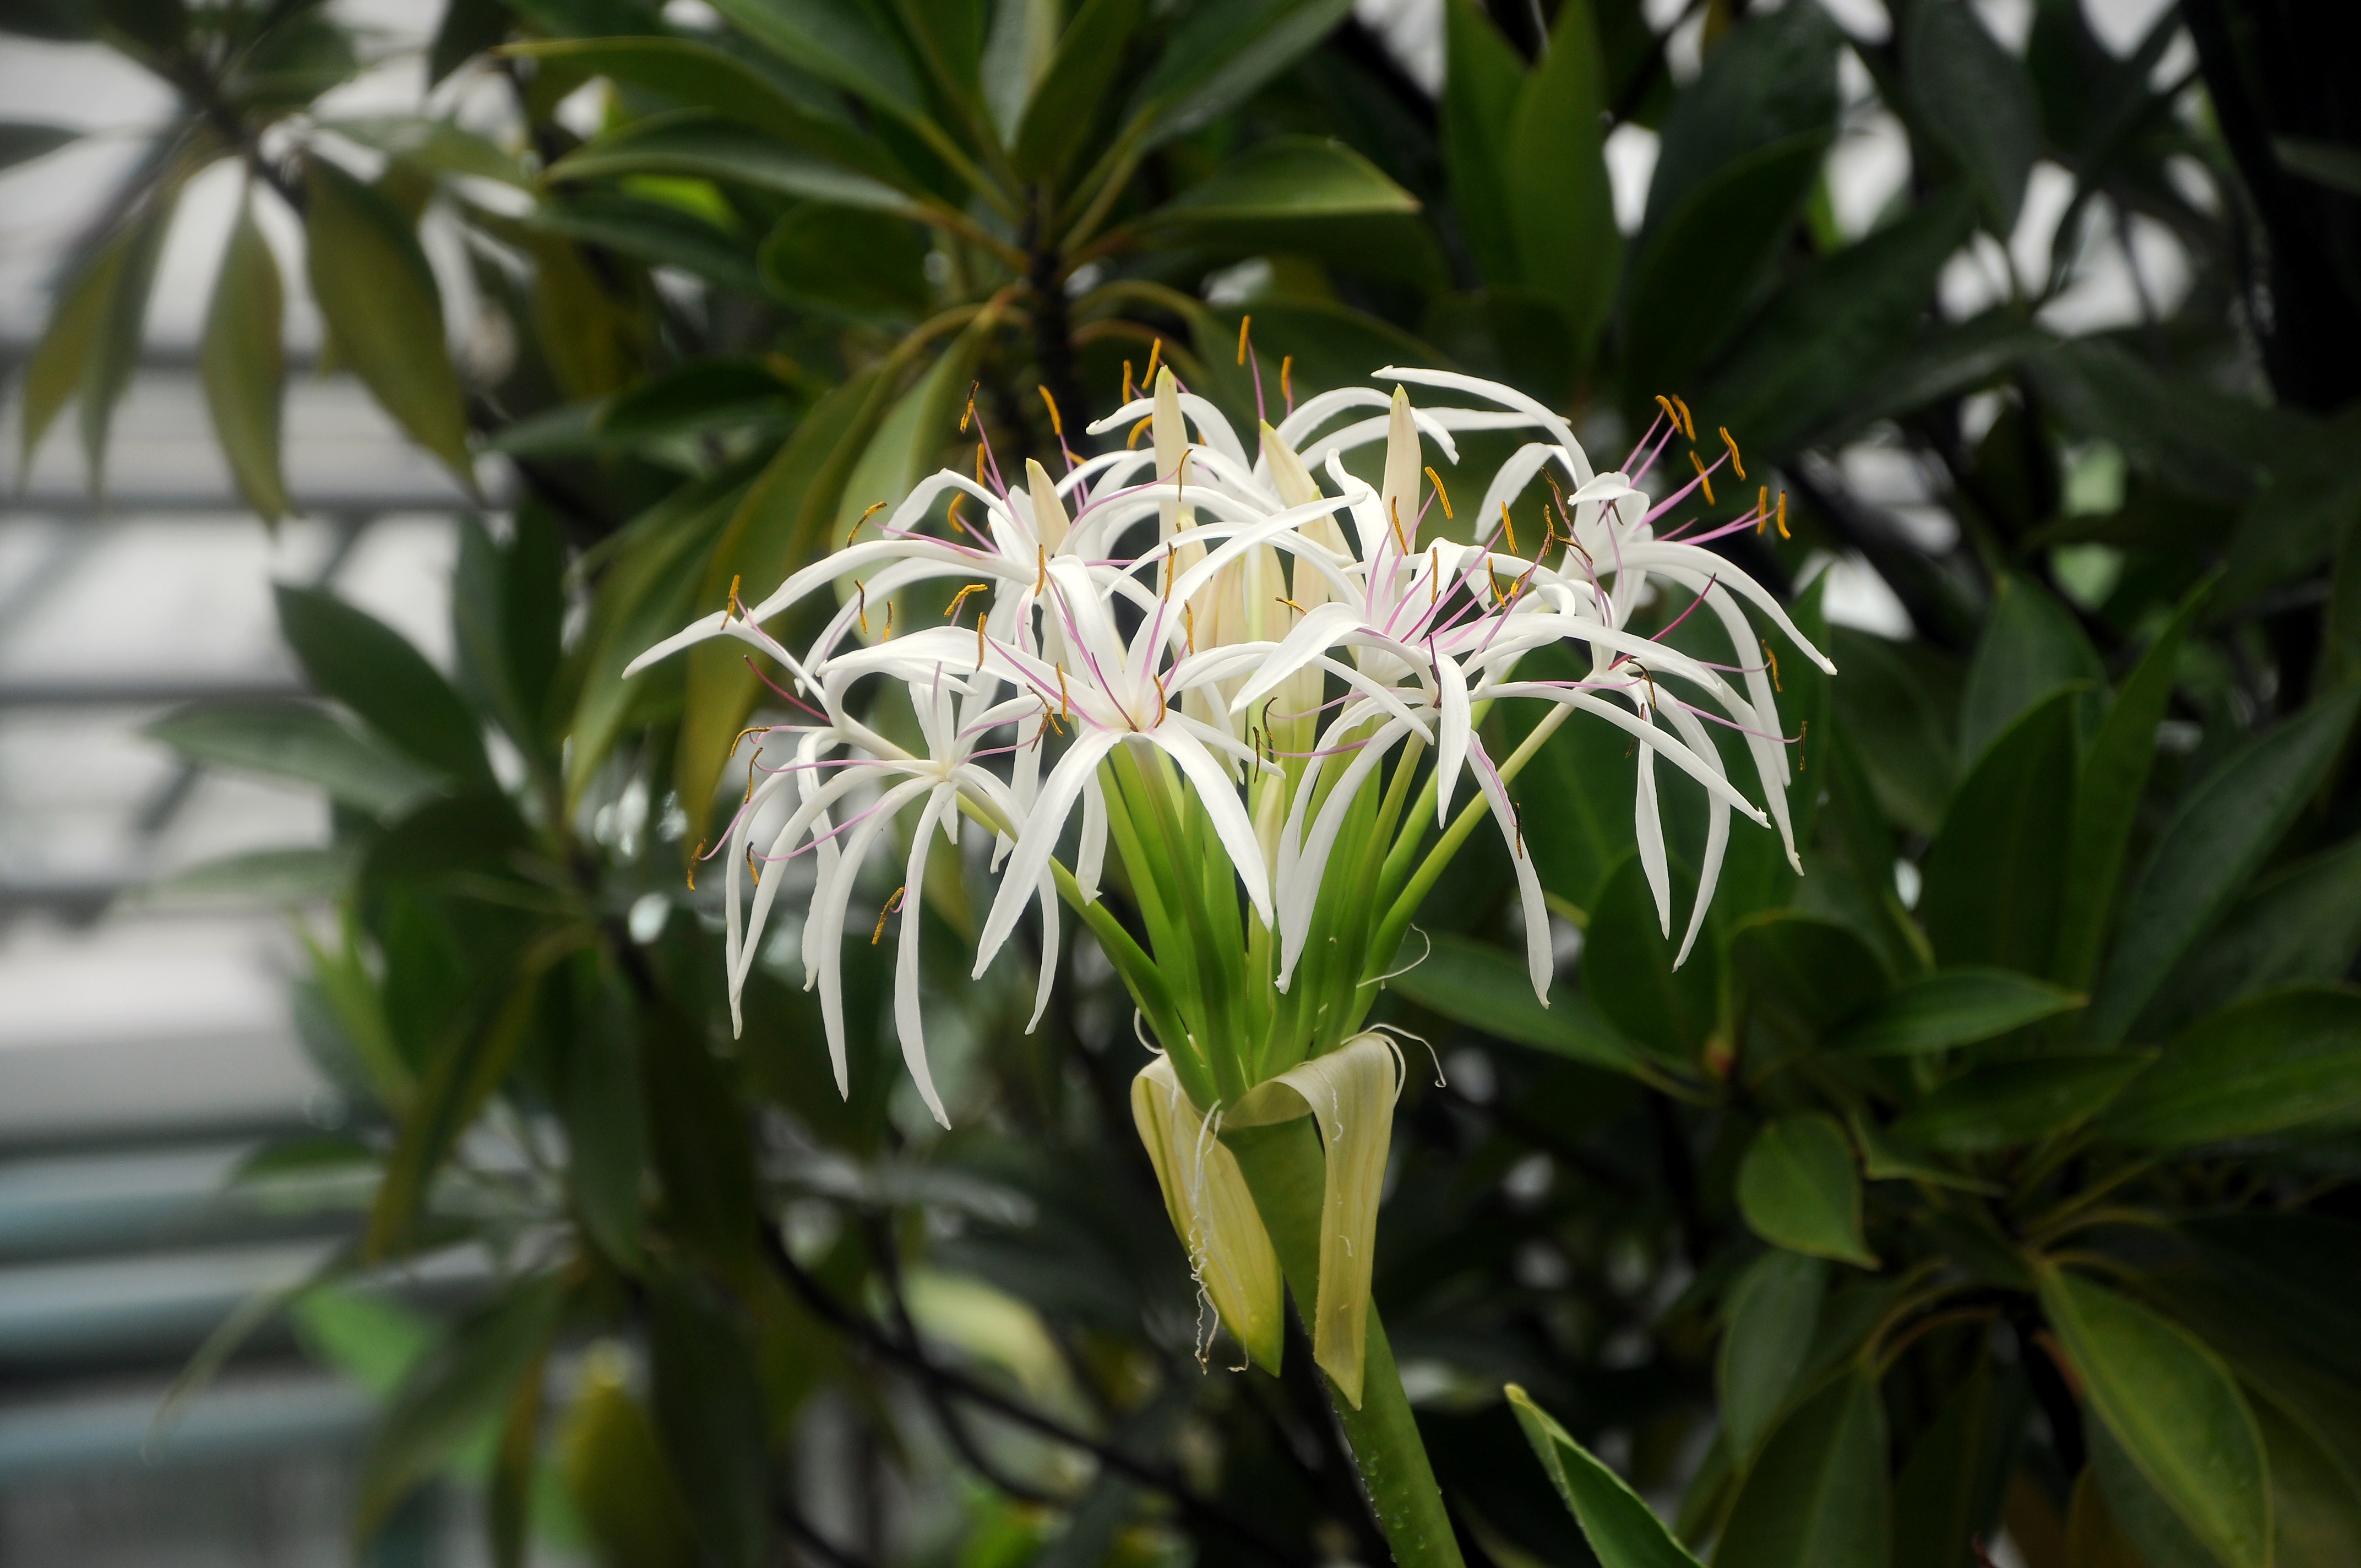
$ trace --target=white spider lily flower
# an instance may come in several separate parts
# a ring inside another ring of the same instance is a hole
[[[1030,459],[1008,484],[982,438],[973,476],[946,470],[920,483],[875,526],[747,608],[732,600],[641,655],[631,670],[711,637],[736,637],[782,666],[809,719],[753,732],[792,762],[751,762],[747,795],[725,836],[726,950],[734,1008],[784,877],[762,872],[808,853],[814,876],[801,948],[807,984],[818,987],[840,1089],[846,1087],[840,953],[868,861],[895,828],[903,876],[872,937],[899,910],[894,1013],[908,1069],[937,1120],[949,1121],[924,1055],[917,901],[939,840],[956,850],[964,815],[991,831],[994,891],[973,955],[981,977],[1034,905],[1045,922],[1034,1019],[1050,997],[1061,900],[1083,916],[1129,989],[1159,1053],[1134,1084],[1135,1114],[1205,1297],[1257,1363],[1276,1363],[1278,1274],[1246,1171],[1222,1141],[1271,1121],[1314,1116],[1327,1174],[1314,1320],[1315,1357],[1348,1398],[1358,1399],[1376,1197],[1400,1061],[1364,1024],[1421,899],[1466,836],[1488,817],[1508,850],[1526,934],[1529,980],[1546,1005],[1552,965],[1547,909],[1510,785],[1518,769],[1570,714],[1591,715],[1633,744],[1637,852],[1667,937],[1673,918],[1659,764],[1702,786],[1707,814],[1698,886],[1675,962],[1695,947],[1737,817],[1779,833],[1793,862],[1787,739],[1749,612],[1757,612],[1829,671],[1770,595],[1706,544],[1720,533],[1769,522],[1765,509],[1694,534],[1667,515],[1709,488],[1720,458],[1660,501],[1640,488],[1687,416],[1671,401],[1620,468],[1598,469],[1560,415],[1514,389],[1452,373],[1388,368],[1393,389],[1340,388],[1257,426],[1253,458],[1218,409],[1165,372],[1092,433],[1147,426],[1148,443],[1050,468]],[[1455,518],[1442,475],[1464,431],[1522,432],[1530,438],[1482,484],[1477,513]],[[914,751],[872,727],[868,696],[884,684],[905,687],[922,740]],[[1483,719],[1500,702],[1546,710],[1511,758],[1489,754]],[[1730,644],[1729,663],[1668,645],[1664,634],[1699,610]],[[1553,644],[1587,650],[1587,673],[1533,679],[1520,663]],[[1673,624],[1644,633],[1633,621],[1656,582],[1688,600]],[[928,595],[949,597],[949,625],[893,630]],[[795,651],[766,627],[823,593]],[[1112,850],[1131,919],[1118,922],[1099,892]],[[1735,732],[1750,779],[1733,779],[1712,727]],[[1409,389],[1466,396],[1477,406],[1419,408]],[[1346,468],[1374,445],[1375,486]]]

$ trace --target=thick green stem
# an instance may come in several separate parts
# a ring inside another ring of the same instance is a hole
[[[1373,1304],[1367,1316],[1362,1404],[1356,1410],[1328,1383],[1331,1400],[1352,1451],[1362,1482],[1398,1568],[1465,1568],[1382,1324]],[[1324,1162],[1313,1121],[1307,1116],[1272,1125],[1224,1130],[1221,1137],[1235,1154],[1278,1254],[1283,1273],[1307,1321],[1315,1300]]]

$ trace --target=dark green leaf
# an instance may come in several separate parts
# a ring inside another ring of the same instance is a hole
[[[1388,980],[1387,986],[1429,1011],[1510,1042],[1616,1071],[1628,1071],[1643,1055],[1579,993],[1554,986],[1546,1009],[1534,997],[1521,958],[1465,936],[1436,934],[1423,960]],[[1405,947],[1415,951],[1416,937]]]
[[[1723,1314],[1724,1329],[1715,1367],[1725,1438],[1740,1468],[1751,1464],[1760,1441],[1785,1406],[1811,1347],[1826,1283],[1826,1266],[1816,1258],[1776,1248],[1753,1262],[1732,1287]]]
[[[1740,1487],[1715,1557],[1716,1568],[1883,1568],[1888,1554],[1891,1508],[1884,1421],[1874,1378],[1864,1369],[1853,1369],[1839,1376],[1775,1427]]]
[[[1998,236],[2011,235],[2023,201],[2026,181],[2040,147],[2040,127],[2032,86],[2020,61],[1991,36],[1967,0],[1929,0],[1917,7],[1907,38],[1906,68],[1915,106],[1930,123],[1937,137],[1976,182]]]
[[[724,1266],[750,1266],[763,1220],[745,1115],[728,1076],[705,1044],[700,1028],[673,1013],[643,1011],[639,1054],[641,1102],[670,1234]]]
[[[1920,913],[1935,953],[1944,963],[1992,965],[2039,975],[2051,968],[2062,896],[2059,871],[2070,855],[2077,753],[2073,692],[2055,694],[2016,720],[1993,742],[1954,794],[1925,862]]]
[[[1861,1152],[1864,1175],[1872,1180],[1906,1179],[1961,1190],[1997,1196],[2004,1190],[2000,1185],[1967,1176],[1941,1164],[1934,1157],[1896,1140],[1872,1118],[1856,1116],[1850,1125]]]
[[[1760,1133],[1740,1166],[1736,1192],[1741,1214],[1759,1236],[1793,1251],[1875,1269],[1879,1263],[1863,1240],[1861,1182],[1850,1144],[1835,1119],[1818,1112],[1773,1121]]]
[[[1677,970],[1672,967],[1678,948],[1666,933],[1637,854],[1625,858],[1608,879],[1591,916],[1580,971],[1584,990],[1616,1025],[1642,1045],[1683,1059],[1694,1059],[1719,1025],[1722,996],[1720,944],[1711,915],[1686,964]],[[1675,910],[1685,915],[1693,883],[1676,874],[1673,879]]]
[[[60,126],[15,121],[0,121],[0,169],[36,159],[77,139],[79,133]]]
[[[1047,69],[1027,101],[1012,144],[1014,166],[1022,177],[1054,180],[1084,148],[1087,136],[1104,115],[1107,96],[1129,41],[1145,14],[1142,0],[1085,0],[1061,31]]]
[[[2102,1287],[2051,1266],[2040,1276],[2041,1307],[2074,1365],[2092,1408],[2143,1479],[2163,1497],[2186,1527],[2229,1568],[2268,1568],[2272,1560],[2268,1475],[2260,1434],[2232,1376],[2216,1355],[2185,1329]]]
[[[1493,283],[1512,282],[1521,276],[1506,183],[1510,134],[1525,75],[1523,63],[1474,0],[1446,0],[1446,72],[1441,105],[1442,148],[1460,223],[1479,269]]]
[[[568,967],[573,1024],[561,1066],[557,1106],[569,1147],[568,1174],[576,1208],[585,1230],[609,1257],[628,1269],[642,1266],[641,1231],[645,1141],[637,1093],[638,1073],[631,1001],[594,957],[578,954]]]
[[[1576,341],[1576,371],[1585,365],[1620,280],[1623,242],[1616,225],[1603,149],[1606,88],[1588,0],[1566,0],[1559,8],[1546,53],[1524,82],[1507,131],[1506,159],[1499,166],[1518,269],[1513,279],[1548,298],[1564,315]]]
[[[2163,376],[2114,341],[2087,336],[2051,347],[2026,361],[2037,389],[2070,429],[2114,442],[2134,464],[2175,488],[2209,499],[2240,502],[2253,490],[2257,465],[2284,432],[2271,428],[2267,411],[2193,380]]]
[[[1960,755],[1973,762],[2016,719],[2058,691],[2072,687],[2104,688],[2104,670],[2088,639],[2069,611],[2037,582],[2012,574],[1996,582],[1994,602],[1969,672],[1961,700]]]
[[[1345,216],[1415,214],[1419,203],[1362,156],[1338,142],[1309,137],[1279,137],[1224,163],[1213,174],[1153,211],[1142,225],[1156,231],[1177,228],[1185,233],[1202,225],[1268,223],[1285,219],[1324,221]]]
[[[1892,983],[1882,959],[1848,927],[1795,910],[1770,910],[1741,924],[1730,940],[1732,968],[1758,1004],[1768,1004],[1806,1037],[1817,1035],[1826,1025],[1857,1012],[1884,993]]]
[[[2236,530],[2223,553],[2226,565],[2215,601],[2218,609],[2244,607],[2263,592],[2314,568],[2328,557],[2361,516],[2361,476],[2350,459],[2356,440],[2361,440],[2361,411],[2348,410],[2285,442],[2270,455],[2269,472],[2244,510]]]
[[[242,206],[218,273],[201,345],[200,367],[215,434],[242,495],[265,521],[274,522],[291,510],[281,472],[280,427],[283,380],[283,297],[278,264],[247,207]]]
[[[266,905],[322,902],[334,898],[348,885],[357,861],[351,852],[335,849],[298,848],[251,851],[203,861],[179,872],[142,890],[142,900],[168,905],[219,900]]]
[[[565,1298],[556,1275],[540,1275],[510,1288],[489,1306],[458,1324],[405,1378],[374,1439],[363,1467],[355,1510],[356,1535],[364,1541],[373,1536],[395,1504],[434,1470],[454,1449],[501,1412],[516,1382],[534,1367],[555,1328]]]
[[[351,32],[335,19],[306,6],[267,29],[225,74],[222,91],[252,113],[298,109],[359,73],[360,64]]]
[[[184,709],[149,725],[146,733],[195,761],[291,779],[320,787],[333,800],[380,817],[394,815],[437,788],[437,776],[362,736],[317,708],[292,702],[225,705]]]
[[[2251,1404],[2264,1440],[2271,1489],[2275,1562],[2286,1564],[2361,1563],[2361,1491],[2353,1476],[2323,1444],[2294,1419],[2263,1399]]]
[[[379,620],[323,591],[280,584],[275,592],[281,631],[318,690],[346,704],[377,732],[410,756],[462,783],[487,784],[492,780],[478,719],[445,678],[403,638]]]
[[[1647,1504],[1616,1474],[1579,1444],[1513,1383],[1505,1390],[1512,1409],[1559,1494],[1574,1514],[1602,1568],[1697,1568],[1697,1560],[1676,1541]]]
[[[757,259],[764,287],[774,298],[859,315],[891,312],[916,318],[928,309],[930,294],[924,269],[929,248],[926,232],[910,223],[885,214],[814,203],[797,206],[780,220],[763,245]]]
[[[2334,142],[2290,137],[2273,137],[2272,149],[2279,165],[2292,174],[2349,195],[2361,195],[2361,150]]]
[[[595,417],[596,428],[607,433],[644,437],[703,433],[753,422],[778,421],[787,413],[789,388],[765,367],[746,360],[702,359],[642,378],[600,407]]]
[[[379,835],[367,847],[358,884],[365,898],[373,898],[400,884],[434,884],[446,883],[453,877],[498,875],[508,872],[512,859],[527,845],[527,829],[511,803],[497,793],[487,791],[431,799]]]
[[[428,52],[428,87],[434,87],[469,60],[503,41],[514,19],[504,0],[447,0]]]
[[[620,1347],[608,1342],[594,1347],[586,1360],[583,1384],[559,1441],[560,1464],[569,1496],[609,1562],[638,1568],[694,1568],[697,1548],[688,1511],[649,1420],[626,1386],[628,1364]]]
[[[411,116],[388,116],[376,118],[337,120],[325,127],[425,173],[437,176],[461,176],[492,181],[523,189],[531,189],[533,181],[522,164],[492,140],[449,120],[423,119]]]
[[[313,293],[343,362],[350,366],[394,420],[472,488],[473,477],[462,389],[445,345],[444,315],[438,288],[409,221],[387,197],[316,156],[306,162],[308,269]]]
[[[2086,1021],[2086,1034],[2095,1041],[2111,1042],[2123,1038],[2172,971],[2229,905],[2287,830],[2336,759],[2361,698],[2361,689],[2330,695],[2225,762],[2191,795],[2170,824],[2130,896],[2114,954],[2102,978]]]
[[[2304,988],[2260,995],[2192,1025],[2171,1041],[2151,1069],[2111,1107],[2102,1129],[2111,1136],[2146,1146],[2170,1148],[2276,1132],[2317,1121],[2347,1119],[2361,1101],[2361,992],[2342,988]]]
[[[674,266],[749,296],[760,296],[762,289],[752,244],[743,237],[671,203],[625,195],[586,195],[544,205],[524,220],[528,226],[550,235],[610,249],[651,266]]]
[[[1993,1535],[2024,1418],[2021,1379],[2012,1378],[2004,1387],[1994,1376],[1989,1360],[1979,1359],[1972,1372],[1950,1391],[1931,1426],[1917,1437],[1895,1482],[1894,1568],[1977,1568],[1973,1542]]]
[[[1368,381],[1373,371],[1388,364],[1434,364],[1437,356],[1428,345],[1380,319],[1329,301],[1257,301],[1250,307],[1257,341],[1274,352],[1260,363],[1268,399],[1276,412],[1277,356],[1281,344],[1294,358],[1292,383],[1299,402],[1319,391]],[[1248,370],[1235,366],[1231,353],[1246,307],[1224,307],[1205,312],[1194,330],[1221,346],[1207,367],[1213,380],[1213,396],[1245,412],[1252,411],[1256,402]]]
[[[2217,931],[2169,975],[2145,1016],[2144,1026],[2161,1032],[2179,1028],[2198,1015],[2276,987],[2334,981],[2348,973],[2361,949],[2361,839],[2356,839],[2269,875],[2229,908]]]
[[[1325,38],[1348,11],[1350,0],[1213,0],[1188,8],[1137,93],[1135,114],[1143,147],[1150,147],[1195,128],[1228,111]]]
[[[1957,781],[1956,731],[1957,678],[1952,669],[1925,650],[1839,626],[1831,629],[1831,654],[1843,674],[1830,684],[1833,707],[1850,749],[1857,751],[1881,809],[1903,828],[1932,837],[1941,821],[1945,805]],[[1890,877],[1892,856],[1882,868]]]
[[[1789,6],[1754,14],[1708,52],[1702,73],[1684,89],[1662,127],[1663,140],[1651,183],[1642,236],[1651,236],[1730,165],[1785,138],[1832,130],[1838,111],[1837,62],[1843,42],[1832,20],[1817,5]]]
[[[175,51],[188,34],[190,15],[182,0],[93,0],[93,7],[109,27],[152,55],[162,56]]]
[[[631,122],[587,143],[551,167],[547,179],[564,181],[640,175],[665,175],[707,179],[838,205],[901,214],[912,213],[915,204],[900,192],[873,177],[846,169],[839,162],[784,143],[776,136],[697,111],[678,111]]]
[[[2077,787],[2072,857],[2066,875],[2055,975],[2070,985],[2087,986],[2095,971],[2107,921],[2112,912],[2125,850],[2155,756],[2157,730],[2174,686],[2182,647],[2210,587],[2210,579],[2191,593],[2118,693],[2085,757]]]
[[[896,115],[912,117],[919,114],[917,86],[906,59],[867,8],[847,0],[719,0],[715,8],[740,29],[791,63]]]
[[[113,411],[127,388],[137,363],[156,271],[174,211],[177,187],[167,186],[153,192],[131,224],[106,245],[85,276],[103,293],[93,304],[75,389],[81,434],[93,493],[101,489]],[[28,371],[27,451],[35,438],[29,417],[33,375]],[[70,310],[80,302],[68,301],[63,310]]]
[[[1935,1052],[1986,1040],[2081,1006],[2082,998],[2027,976],[2001,970],[1958,968],[1939,970],[1907,982],[1890,995],[1845,1019],[1828,1042],[1831,1047],[1862,1055],[1896,1056]]]
[[[694,1279],[665,1277],[650,1291],[649,1332],[656,1430],[688,1506],[690,1521],[708,1560],[723,1568],[750,1568],[762,1560],[766,1541],[766,1431],[755,1366],[739,1323]]]
[[[1935,1089],[1894,1124],[1896,1137],[1943,1151],[1971,1153],[2004,1148],[2062,1131],[2097,1113],[2153,1060],[2153,1053],[2112,1051],[1999,1062],[1975,1068]]]

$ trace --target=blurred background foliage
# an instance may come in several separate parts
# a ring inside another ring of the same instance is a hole
[[[333,596],[282,587],[280,624],[317,700],[190,709],[155,730],[190,758],[306,781],[335,803],[335,842],[201,871],[304,900],[303,1037],[366,1114],[347,1132],[268,1150],[240,1179],[357,1204],[351,1243],[319,1278],[226,1324],[194,1378],[272,1311],[386,1399],[355,1529],[363,1548],[417,1486],[452,1473],[486,1490],[495,1562],[555,1552],[624,1565],[1382,1561],[1301,1334],[1277,1381],[1195,1354],[1192,1288],[1123,1108],[1137,1057],[1120,987],[1083,937],[1043,1030],[1022,1034],[1028,978],[944,957],[928,985],[955,1131],[939,1135],[899,1079],[880,948],[848,947],[852,1097],[837,1098],[787,933],[753,971],[742,1039],[726,1027],[716,895],[682,873],[733,793],[731,740],[769,698],[757,671],[717,644],[625,685],[620,666],[658,636],[844,543],[869,508],[948,460],[971,385],[1004,460],[1091,448],[1082,426],[1159,357],[1237,417],[1407,361],[1478,371],[1569,411],[1604,466],[1671,393],[1713,452],[1725,427],[1781,521],[1720,546],[1828,637],[1841,676],[1781,662],[1800,742],[1803,878],[1742,837],[1697,955],[1675,973],[1633,853],[1631,770],[1605,730],[1568,725],[1519,786],[1565,957],[1550,1008],[1521,999],[1506,877],[1473,850],[1434,894],[1388,1009],[1439,1053],[1400,1106],[1376,1286],[1470,1562],[1590,1561],[1499,1392],[1514,1380],[1731,1568],[1969,1568],[1983,1546],[2032,1568],[2361,1562],[2360,800],[2350,736],[2361,692],[2361,13],[2330,0],[2181,0],[2119,50],[2072,0],[2022,5],[1446,0],[1439,72],[1393,49],[1341,0],[448,0],[416,113],[359,120],[313,113],[373,43],[305,0],[6,0],[0,27],[108,42],[172,85],[184,106],[73,262],[22,384],[27,451],[71,408],[95,487],[179,191],[223,159],[249,173],[200,353],[216,436],[255,511],[280,517],[285,267],[302,267],[324,323],[324,355],[467,482],[505,461],[517,504],[464,532],[450,671]],[[371,1282],[456,1247],[492,1256],[500,1288],[456,1319],[422,1318]],[[1907,160],[1872,210],[1846,210],[1834,160],[1872,123]],[[978,883],[944,861],[920,910],[957,955],[979,919]],[[2100,250],[2128,269],[2132,318],[2094,327],[2075,304]],[[41,157],[62,134],[6,125],[0,157]]]

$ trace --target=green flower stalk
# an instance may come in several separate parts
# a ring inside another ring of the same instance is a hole
[[[1567,714],[1585,711],[1626,732],[1637,754],[1639,850],[1666,935],[1674,916],[1656,784],[1660,763],[1693,777],[1708,795],[1707,849],[1680,957],[1697,939],[1735,815],[1778,832],[1795,861],[1784,795],[1790,763],[1749,606],[1829,669],[1765,591],[1703,545],[1719,533],[1767,524],[1765,507],[1687,538],[1655,524],[1738,459],[1734,445],[1657,503],[1637,486],[1672,441],[1695,433],[1671,401],[1620,471],[1596,472],[1563,419],[1514,389],[1455,374],[1389,367],[1393,389],[1323,392],[1259,430],[1251,456],[1217,410],[1161,371],[1150,390],[1092,428],[1149,430],[1148,443],[1005,481],[985,440],[972,477],[946,470],[923,482],[876,528],[746,609],[708,616],[641,656],[633,669],[709,637],[740,638],[785,668],[803,718],[760,730],[752,790],[721,842],[733,999],[792,861],[811,857],[802,952],[841,1086],[846,1082],[838,962],[853,884],[887,828],[909,817],[895,1008],[906,1063],[933,1113],[949,1124],[925,1057],[913,897],[939,839],[956,851],[966,822],[988,834],[998,886],[975,953],[980,976],[1032,905],[1054,957],[1060,904],[1081,915],[1122,975],[1153,1056],[1134,1082],[1133,1112],[1206,1304],[1257,1366],[1279,1368],[1282,1277],[1294,1294],[1398,1562],[1455,1563],[1458,1556],[1369,1292],[1376,1220],[1403,1057],[1367,1018],[1423,896],[1468,836],[1488,818],[1515,870],[1532,985],[1546,1005],[1552,961],[1547,913],[1508,784]],[[1460,432],[1532,432],[1481,492],[1470,543],[1438,537],[1429,509],[1453,510],[1433,455],[1455,466]],[[1730,639],[1733,662],[1711,664],[1627,629],[1653,581],[1686,591]],[[892,636],[882,607],[918,583],[966,578],[947,624]],[[840,604],[809,648],[790,651],[763,623],[826,588]],[[1493,759],[1479,731],[1485,711],[1508,699],[1547,708],[1513,755]],[[906,691],[923,746],[900,746],[860,716],[877,682]],[[1519,679],[1524,655],[1563,641],[1588,650],[1582,679]],[[1729,779],[1708,723],[1740,735],[1763,806]],[[1345,455],[1382,444],[1378,486],[1348,473]],[[1480,406],[1414,408],[1409,386],[1468,396]],[[1111,862],[1137,925],[1119,923],[1101,894]],[[1044,959],[1034,1018],[1048,1003],[1055,962]]]

